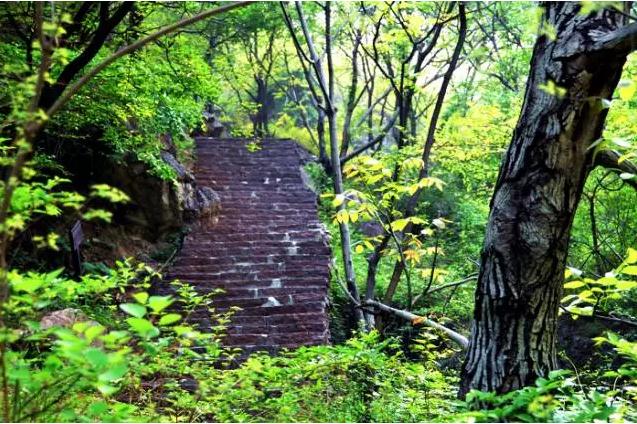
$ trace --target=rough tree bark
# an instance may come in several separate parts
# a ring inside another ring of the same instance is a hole
[[[563,274],[573,217],[592,164],[590,145],[601,136],[607,112],[601,99],[610,99],[619,79],[627,55],[632,48],[624,16],[608,8],[581,16],[579,2],[544,3],[546,24],[555,28],[557,37],[553,40],[541,35],[535,44],[523,107],[508,150],[502,162],[494,193],[482,252],[480,273],[475,296],[475,310],[469,347],[462,372],[460,395],[464,396],[471,389],[505,392],[530,384],[557,366],[555,340],[559,302],[562,295]],[[564,88],[542,89],[543,85],[553,85]],[[618,41],[614,34],[624,38]]]

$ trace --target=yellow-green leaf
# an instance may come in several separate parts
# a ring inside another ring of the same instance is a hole
[[[181,320],[181,314],[171,313],[169,314],[163,315],[159,321],[159,325],[168,325],[172,324]]]
[[[637,90],[637,85],[634,81],[630,80],[623,80],[618,84],[618,88],[617,88],[620,99],[624,101],[630,101],[635,94]]]
[[[632,248],[628,248],[627,255],[626,263],[629,264],[637,263],[637,250]]]
[[[617,281],[616,286],[618,290],[630,290],[637,287],[637,282],[635,281]]]
[[[621,271],[621,273],[629,275],[637,275],[637,265],[631,265],[624,267]]]
[[[148,299],[149,296],[148,293],[144,292],[141,292],[133,294],[133,298],[139,303],[143,305],[144,304],[145,304]]]
[[[332,201],[332,207],[337,207],[341,205],[344,201],[345,200],[345,196],[342,194],[337,194],[333,200]]]
[[[569,282],[565,284],[564,283],[564,288],[569,289],[573,289],[585,286],[585,283],[581,281],[577,280]]]

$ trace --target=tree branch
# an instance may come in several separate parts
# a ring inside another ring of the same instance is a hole
[[[181,28],[192,24],[212,16],[220,14],[252,3],[252,1],[244,1],[227,4],[214,9],[209,10],[167,26],[160,30],[129,45],[123,47],[94,67],[75,83],[68,87],[49,109],[45,112],[49,118],[65,105],[70,99],[75,94],[86,84],[100,72],[118,59],[139,49],[149,43],[165,35],[173,32]]]
[[[397,111],[389,120],[379,133],[374,139],[367,143],[359,147],[350,153],[341,158],[341,164],[343,164],[362,153],[368,149],[381,142],[385,137],[389,131],[393,128],[396,121],[398,117]]]
[[[619,29],[603,35],[599,37],[590,49],[592,51],[613,50],[625,52],[629,52],[637,50],[637,22],[634,22]]]
[[[98,26],[93,37],[88,45],[79,55],[66,65],[53,85],[45,87],[42,94],[40,107],[45,108],[50,107],[62,93],[71,80],[96,56],[113,30],[133,8],[134,2],[127,1],[117,8],[111,17],[108,16],[109,2],[100,3],[99,20]]]
[[[637,165],[629,161],[624,161],[619,164],[620,155],[618,152],[610,150],[604,150],[597,154],[594,161],[594,166],[602,166],[612,171],[617,174],[626,173],[632,174],[636,176],[622,181],[637,190]]]
[[[365,300],[364,305],[372,306],[380,310],[391,313],[401,318],[409,321],[414,325],[422,325],[436,329],[445,333],[449,338],[460,346],[465,351],[468,347],[468,339],[464,336],[448,328],[425,317],[414,314],[410,312],[392,307],[374,300]]]

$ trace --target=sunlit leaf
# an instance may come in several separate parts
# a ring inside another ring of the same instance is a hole
[[[147,310],[145,306],[135,303],[125,303],[119,305],[120,309],[121,309],[128,314],[138,318],[141,318],[145,316],[147,312]]]
[[[577,281],[572,281],[564,284],[564,288],[569,289],[573,289],[582,287],[586,285],[583,281],[575,280]]]
[[[159,325],[169,325],[179,321],[182,318],[180,314],[173,313],[169,314],[163,315],[159,321]]]

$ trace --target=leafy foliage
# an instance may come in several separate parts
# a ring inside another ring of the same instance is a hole
[[[119,6],[72,3],[42,7],[42,38],[37,37],[36,4],[6,4],[2,18],[0,88],[0,243],[2,262],[0,273],[0,388],[3,418],[14,421],[383,421],[467,421],[576,422],[636,420],[637,350],[633,328],[637,316],[635,172],[618,169],[637,160],[637,57],[630,57],[612,100],[588,99],[597,107],[610,110],[604,136],[590,147],[591,160],[609,151],[618,155],[617,167],[592,171],[573,225],[563,307],[582,327],[600,317],[618,325],[616,331],[595,334],[601,362],[597,370],[554,371],[527,388],[505,394],[470,392],[465,402],[455,402],[459,354],[441,337],[390,316],[376,314],[377,331],[354,333],[349,298],[337,283],[344,267],[336,260],[332,288],[333,338],[342,344],[301,348],[274,356],[255,354],[238,363],[240,352],[224,348],[221,341],[232,312],[219,313],[214,307],[214,292],[203,296],[186,283],[176,281],[173,295],[154,294],[154,284],[161,276],[150,267],[131,259],[93,266],[76,282],[59,269],[13,267],[5,255],[17,236],[27,237],[37,249],[62,251],[65,239],[46,225],[68,219],[112,221],[111,205],[131,201],[121,190],[99,183],[80,193],[81,183],[58,162],[60,151],[102,143],[112,160],[142,160],[154,175],[170,181],[177,175],[161,156],[168,149],[186,162],[193,158],[192,133],[204,130],[202,112],[215,109],[234,135],[292,137],[313,154],[330,154],[324,138],[336,135],[343,148],[345,191],[333,194],[333,166],[323,157],[306,167],[320,196],[322,219],[334,235],[343,224],[352,228],[352,247],[333,236],[333,251],[351,247],[359,290],[371,299],[380,298],[395,307],[417,312],[467,335],[482,240],[499,163],[515,128],[533,41],[537,35],[556,41],[559,29],[539,22],[540,10],[528,3],[467,4],[470,29],[445,98],[438,92],[460,33],[456,3],[333,3],[329,35],[324,4],[303,4],[307,20],[297,34],[305,43],[312,34],[320,60],[331,60],[334,93],[312,93],[308,83],[319,78],[312,62],[304,67],[275,4],[257,4],[163,37],[104,69],[52,118],[38,105],[43,86],[52,87],[68,65],[86,53],[104,19]],[[110,30],[90,62],[66,86],[125,45],[165,25],[216,5],[189,3],[138,3]],[[568,90],[549,78],[538,89],[562,99]],[[582,2],[581,15],[617,7],[613,2]],[[329,95],[337,113],[330,133],[321,103]],[[203,309],[211,320],[211,329],[190,325],[190,317]],[[431,47],[426,63],[414,58]],[[261,149],[256,137],[247,150]],[[333,56],[323,55],[329,40]],[[40,60],[47,69],[38,74]]]

